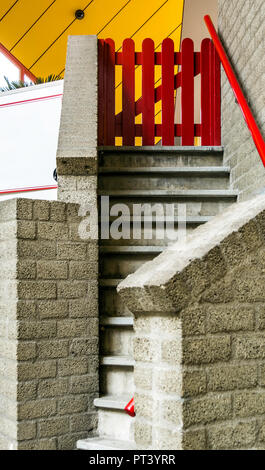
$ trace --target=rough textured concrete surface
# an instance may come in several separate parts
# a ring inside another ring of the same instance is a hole
[[[97,36],[69,36],[68,41],[66,67],[64,82],[64,92],[57,156],[57,161],[58,173],[61,175],[87,175],[96,173],[97,165]]]
[[[265,70],[264,59],[265,37],[265,4],[263,0],[219,0],[219,32],[227,53],[231,60],[248,102],[264,138],[265,134],[265,116],[264,112],[265,90]],[[265,190],[265,175],[264,168],[240,109],[235,99],[233,92],[224,72],[222,72],[222,143],[225,149],[224,163],[231,166],[231,179],[232,187],[240,191],[240,200],[248,198],[256,192]]]
[[[118,291],[135,317],[134,358],[136,362],[135,371],[135,403],[136,409],[135,440],[138,448],[159,449],[265,449],[264,432],[265,394],[264,390],[265,352],[264,318],[265,300],[265,194],[253,199],[233,205],[223,213],[197,229],[183,242],[176,243],[153,260],[145,264],[119,284]]]
[[[97,261],[97,242],[78,238],[77,227],[81,220],[78,214],[79,205],[53,201],[35,201],[28,199],[15,199],[5,201],[0,204],[0,366],[0,449],[74,449],[77,440],[88,436],[97,427],[97,417],[92,401],[98,394],[98,356]]]

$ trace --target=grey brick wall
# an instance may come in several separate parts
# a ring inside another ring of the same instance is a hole
[[[97,418],[92,401],[98,395],[98,318],[97,295],[97,242],[81,240],[78,236],[77,228],[81,219],[78,215],[78,205],[52,201],[35,201],[27,199],[15,199],[0,203],[0,309],[1,313],[0,354],[0,448],[5,449],[11,448],[24,449],[74,449],[77,440],[88,436],[97,426]]]
[[[219,30],[223,43],[235,69],[251,108],[263,135],[265,139],[265,69],[264,60],[265,38],[265,4],[263,0],[219,0]],[[247,199],[252,194],[265,188],[265,171],[262,163],[239,107],[236,103],[234,95],[224,72],[222,72],[222,142],[225,148],[225,163],[231,166],[231,180],[232,188],[238,189],[240,200]]]
[[[150,449],[265,449],[264,419],[265,409],[265,276],[265,194],[252,200],[233,205],[221,215],[195,230],[185,243],[178,243],[122,281],[118,287],[119,293],[135,317],[134,358],[136,362],[135,371],[135,405],[136,409],[135,440],[139,448]]]

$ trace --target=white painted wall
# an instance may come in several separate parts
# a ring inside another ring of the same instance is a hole
[[[38,85],[9,92],[0,93],[0,190],[13,189],[28,187],[56,185],[53,179],[53,172],[56,166],[56,156],[62,100],[62,96],[54,96],[63,94],[63,80],[47,84]],[[57,199],[57,190],[48,190],[44,191],[23,192],[12,195],[0,195],[0,200],[16,197],[25,197],[43,199]]]

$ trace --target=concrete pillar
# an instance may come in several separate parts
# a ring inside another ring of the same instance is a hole
[[[57,156],[58,190],[58,199],[66,202],[85,203],[91,203],[96,205],[97,181],[97,95],[98,91],[97,84],[97,36],[69,36],[68,42],[65,77],[64,82],[64,91],[60,127]]]

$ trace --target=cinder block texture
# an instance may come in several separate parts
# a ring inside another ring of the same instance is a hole
[[[135,371],[135,399],[136,415],[135,438],[138,448],[159,449],[237,449],[264,448],[264,431],[262,421],[265,411],[265,336],[264,332],[265,292],[265,194],[253,199],[233,205],[223,213],[197,229],[183,242],[176,243],[153,260],[143,265],[119,284],[118,291],[124,301],[135,316],[134,358],[136,362]]]
[[[85,178],[89,175],[97,175],[97,37],[92,35],[90,36],[69,36],[68,41],[66,67],[64,82],[64,91],[57,154],[57,172],[59,176],[59,191],[67,191],[63,200],[69,200],[69,191],[79,191],[84,194],[90,192],[93,185],[94,178]],[[78,179],[78,189],[77,187],[77,178],[71,178],[71,176],[82,176],[83,178]],[[81,202],[75,200],[70,202]]]
[[[54,201],[37,201],[26,199],[13,199],[0,203],[0,412],[0,446],[4,449],[73,449],[77,439],[87,437],[96,427],[97,416],[92,400],[98,396],[98,344],[97,281],[98,251],[97,242],[78,239],[76,228],[83,218],[78,216],[79,205]]]
[[[82,204],[90,213],[90,219],[96,233],[97,231],[97,159],[97,103],[98,99],[97,74],[97,36],[69,36],[68,41],[66,67],[64,81],[64,89],[57,154],[58,197],[60,201]],[[76,230],[77,226],[72,228],[72,238],[77,237]]]
[[[265,139],[265,110],[264,106],[265,96],[265,68],[264,59],[265,37],[265,6],[263,0],[230,0],[219,0],[219,32],[223,43],[235,70],[248,102],[263,136]],[[239,200],[245,200],[258,191],[265,190],[265,175],[264,168],[240,109],[235,99],[233,92],[224,72],[222,72],[222,143],[224,147],[224,162],[231,167],[231,187],[239,190]]]

